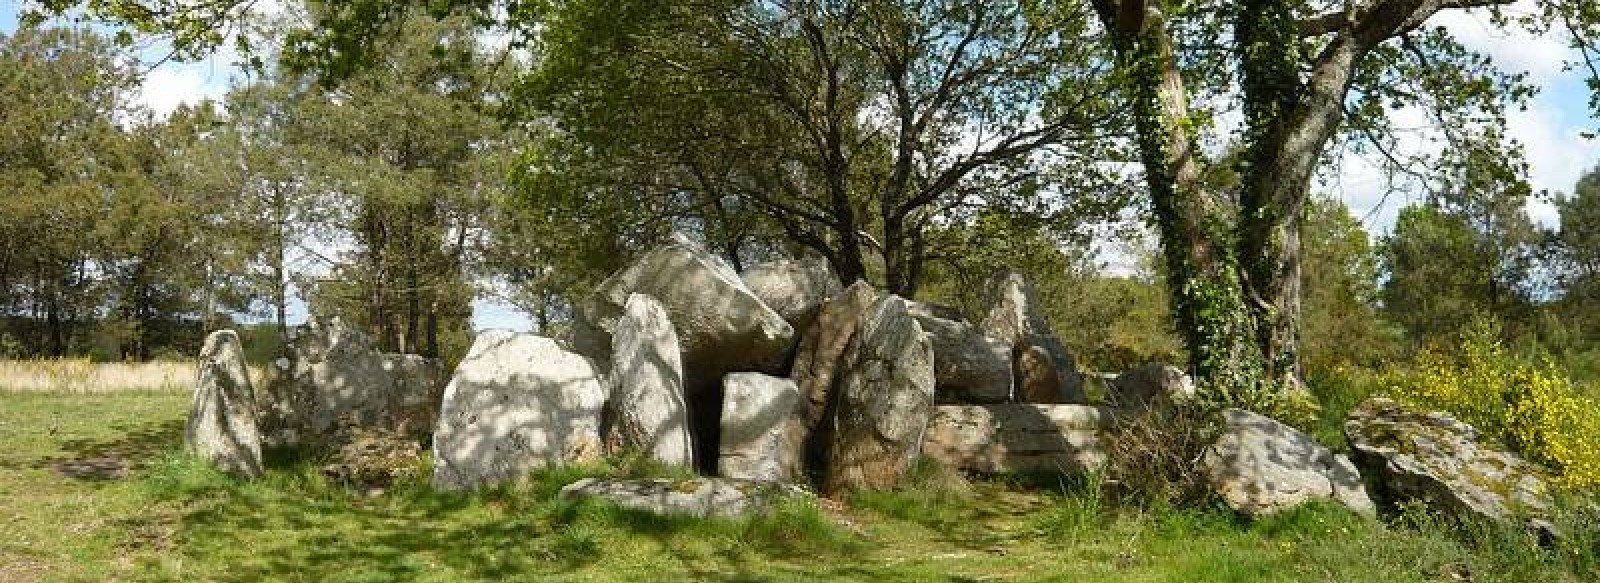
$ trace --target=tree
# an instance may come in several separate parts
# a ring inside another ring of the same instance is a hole
[[[1343,364],[1375,366],[1393,353],[1393,336],[1379,312],[1379,257],[1362,225],[1342,202],[1334,199],[1315,197],[1308,201],[1302,229],[1302,284],[1305,291],[1303,319],[1303,351],[1306,368],[1325,370]]]
[[[1242,405],[1274,398],[1278,387],[1297,382],[1300,315],[1300,225],[1312,177],[1341,129],[1369,135],[1383,128],[1383,114],[1401,104],[1425,107],[1458,143],[1499,144],[1505,101],[1527,95],[1515,76],[1497,76],[1484,59],[1463,48],[1442,30],[1423,27],[1439,11],[1509,4],[1505,1],[1376,0],[1348,3],[1253,0],[1226,5],[1204,2],[1178,6],[1150,0],[1093,0],[1093,6],[1115,45],[1118,72],[1127,78],[1126,100],[1132,110],[1157,229],[1163,242],[1179,328],[1185,333],[1192,366],[1214,400]],[[1224,107],[1244,114],[1238,196],[1210,191],[1202,181],[1207,165],[1195,142],[1199,124],[1190,103],[1221,93]],[[1521,23],[1533,27],[1564,21],[1582,47],[1592,38],[1597,17],[1580,2],[1548,2]],[[1221,48],[1205,39],[1231,31],[1231,42]],[[1510,17],[1495,11],[1495,22],[1510,27]],[[1372,140],[1379,149],[1392,144]]]
[[[8,317],[10,332],[29,355],[63,356],[73,349],[77,331],[89,323],[100,303],[100,291],[92,275],[92,258],[102,242],[95,228],[106,211],[105,191],[139,171],[131,155],[129,138],[117,124],[117,116],[133,114],[127,98],[138,79],[109,40],[91,31],[23,26],[10,36],[0,35],[0,183],[7,186],[0,199],[0,315]]]

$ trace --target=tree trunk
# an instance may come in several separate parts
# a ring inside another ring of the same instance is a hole
[[[1242,405],[1257,393],[1263,370],[1261,353],[1255,342],[1255,328],[1243,293],[1233,249],[1232,219],[1226,207],[1202,186],[1199,155],[1190,131],[1186,92],[1163,16],[1158,8],[1139,6],[1136,12],[1124,10],[1138,3],[1129,1],[1119,6],[1097,1],[1095,7],[1117,40],[1119,66],[1130,73],[1132,104],[1141,155],[1169,277],[1168,282],[1178,326],[1190,352],[1190,365],[1209,400]]]

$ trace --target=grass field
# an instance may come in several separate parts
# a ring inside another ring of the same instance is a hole
[[[1433,527],[1394,526],[1361,519],[1337,508],[1314,507],[1251,524],[1222,511],[1114,510],[1096,496],[1069,487],[1065,493],[1003,481],[972,483],[930,478],[912,490],[858,496],[847,503],[791,507],[769,519],[735,522],[650,517],[597,504],[557,502],[554,490],[583,473],[624,473],[630,469],[604,466],[544,471],[523,488],[446,496],[419,485],[403,485],[378,496],[358,495],[322,481],[313,460],[276,459],[266,479],[246,484],[229,479],[178,453],[187,396],[181,392],[0,392],[0,581],[291,581],[324,582],[437,581],[1034,581],[1192,581],[1389,582],[1422,581],[1595,581],[1594,566],[1557,559],[1514,535],[1462,538]]]

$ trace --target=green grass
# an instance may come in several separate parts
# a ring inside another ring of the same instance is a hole
[[[635,459],[539,472],[523,486],[460,495],[434,492],[424,484],[401,484],[376,497],[353,493],[322,480],[312,459],[285,453],[272,457],[267,478],[251,483],[237,482],[178,452],[186,395],[165,393],[73,395],[0,392],[0,581],[328,581],[905,581],[1219,582],[1224,581],[1348,582],[1471,581],[1587,581],[1594,577],[1502,530],[1461,536],[1418,515],[1390,526],[1360,518],[1336,507],[1313,506],[1250,524],[1218,509],[1119,509],[1088,484],[1048,479],[1005,479],[968,484],[949,472],[923,463],[909,488],[854,496],[844,505],[790,504],[769,518],[734,521],[651,516],[596,503],[558,501],[558,487],[584,475],[653,475],[669,471]]]

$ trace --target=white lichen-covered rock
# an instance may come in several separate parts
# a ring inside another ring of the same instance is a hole
[[[725,376],[719,465],[719,475],[727,478],[766,481],[796,481],[804,477],[803,458],[805,428],[797,413],[801,405],[800,393],[794,381],[757,373],[735,373]]]
[[[750,371],[778,373],[794,336],[793,328],[751,292],[736,273],[719,258],[679,233],[602,282],[593,293],[578,304],[576,318],[567,338],[572,349],[597,361],[610,362],[611,339],[629,296],[637,292],[657,299],[667,311],[679,336],[686,376],[697,377],[702,388],[719,388],[722,376],[729,372]],[[696,378],[688,379],[692,389],[696,383]]]
[[[843,287],[838,278],[829,267],[826,261],[819,258],[803,259],[785,259],[761,264],[747,269],[741,276],[744,283],[759,300],[785,319],[797,331],[805,329],[814,319],[823,302],[841,292]]]
[[[837,377],[847,365],[845,361],[847,351],[869,309],[880,296],[867,282],[856,281],[840,294],[825,302],[814,322],[804,333],[798,345],[791,375],[795,380],[803,400],[801,417],[808,431],[814,431],[823,424],[825,412]]]
[[[1077,474],[1095,471],[1104,466],[1107,455],[1105,445],[1106,434],[1116,421],[1110,409],[1079,405],[996,404],[992,405],[941,405],[935,407],[923,441],[922,454],[949,467],[987,474],[1030,472]]]
[[[830,495],[850,490],[888,488],[898,484],[921,448],[924,433],[934,406],[934,354],[930,340],[908,311],[904,300],[893,295],[880,298],[869,308],[845,356],[848,367],[840,375],[828,443],[823,490]]]
[[[1072,357],[1060,340],[1050,329],[1037,304],[1032,287],[1021,273],[1008,271],[998,275],[990,283],[991,309],[978,328],[983,334],[1006,343],[1012,350],[1018,399],[1039,403],[1086,403],[1081,376]],[[1047,383],[1054,383],[1057,388],[1053,399],[1048,394]],[[1048,356],[1049,368],[1041,366],[1039,354]],[[1029,363],[1021,359],[1026,356],[1032,359]]]
[[[708,477],[687,479],[611,479],[584,478],[564,487],[559,495],[566,499],[595,498],[620,507],[659,515],[676,516],[736,518],[741,516],[766,513],[784,502],[814,500],[813,496],[797,486],[770,482],[758,482]]]
[[[1386,398],[1371,398],[1349,413],[1344,429],[1355,462],[1370,477],[1374,477],[1377,496],[1392,503],[1416,499],[1436,509],[1459,516],[1498,521],[1524,521],[1536,524],[1547,517],[1552,504],[1546,471],[1480,436],[1476,428],[1442,413],[1418,411]]]
[[[664,308],[655,299],[643,294],[631,294],[613,336],[609,407],[613,416],[608,440],[619,448],[643,453],[669,465],[693,466],[693,454],[684,395],[682,365],[677,336]]]
[[[1196,391],[1193,381],[1182,369],[1159,362],[1144,365],[1127,371],[1116,377],[1108,386],[1108,401],[1115,406],[1130,408],[1145,408],[1155,406],[1169,406],[1183,403],[1193,398]]]
[[[197,385],[193,393],[185,431],[185,445],[187,449],[208,460],[226,472],[249,478],[259,477],[262,472],[261,447],[254,394],[238,335],[233,330],[218,330],[207,337],[200,355]]]
[[[686,402],[696,449],[695,458],[707,472],[716,458],[720,415],[722,378],[727,373],[745,371],[781,374],[793,346],[794,331],[790,324],[756,297],[726,263],[680,233],[674,236],[602,282],[593,293],[577,304],[575,318],[565,338],[570,349],[606,367],[611,362],[612,338],[629,296],[636,293],[652,296],[665,308],[677,334],[682,358]]]
[[[1316,499],[1334,500],[1363,515],[1375,516],[1376,508],[1366,492],[1361,476],[1346,457],[1334,454],[1307,435],[1265,416],[1237,408],[1223,411],[1223,427],[1218,439],[1202,456],[1201,466],[1211,486],[1230,507],[1246,516],[1259,517],[1295,507]]]
[[[983,336],[968,322],[935,316],[931,310],[912,309],[912,313],[923,330],[929,335],[935,354],[936,399],[942,403],[1001,403],[1010,399],[1013,388],[1011,353],[1011,346],[1004,342]]]
[[[336,319],[315,319],[295,330],[289,344],[290,358],[278,360],[265,390],[262,427],[267,444],[278,446],[324,444],[354,428],[396,431],[419,438],[426,435],[437,413],[437,404],[445,373],[435,361],[416,355],[379,352],[371,338]]]
[[[496,483],[519,480],[530,470],[548,465],[593,459],[602,454],[600,419],[606,393],[592,364],[583,356],[564,350],[552,339],[500,330],[481,332],[447,386],[433,442],[434,464],[433,484],[440,489],[468,489]]]

